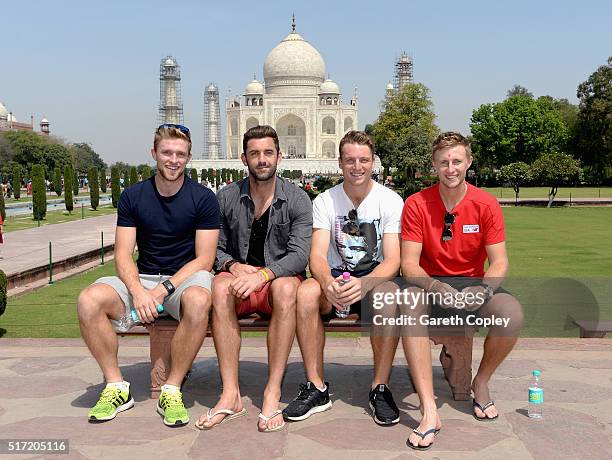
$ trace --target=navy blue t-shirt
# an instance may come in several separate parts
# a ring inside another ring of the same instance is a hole
[[[175,195],[168,197],[161,196],[155,185],[155,175],[147,180],[136,184],[123,191],[119,200],[117,226],[126,227],[136,227],[136,236],[139,254],[137,264],[140,274],[152,274],[173,275],[187,263],[195,259],[195,230],[220,229],[220,210],[218,201],[214,193],[209,189],[196,183],[186,176],[181,188]]]

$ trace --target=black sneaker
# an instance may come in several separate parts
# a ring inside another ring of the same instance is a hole
[[[309,380],[306,384],[300,384],[298,396],[283,410],[283,416],[285,420],[294,421],[300,421],[305,419],[316,413],[325,411],[333,407],[329,397],[329,383],[325,381],[326,390],[322,392]]]
[[[369,406],[371,410],[374,421],[379,425],[393,425],[399,422],[400,418],[399,410],[388,387],[384,384],[379,384],[369,392]]]

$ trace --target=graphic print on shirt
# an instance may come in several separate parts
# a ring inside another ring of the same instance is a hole
[[[358,271],[370,269],[376,262],[381,248],[382,234],[380,218],[376,219],[360,219],[362,218],[351,219],[347,216],[336,216],[335,221],[334,235],[337,249],[344,263],[346,271]]]

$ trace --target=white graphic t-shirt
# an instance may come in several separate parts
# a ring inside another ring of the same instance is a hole
[[[343,184],[339,184],[317,196],[313,203],[313,228],[325,229],[330,231],[330,244],[327,256],[328,262],[331,268],[345,270],[352,272],[366,270],[370,270],[383,260],[382,241],[382,235],[386,233],[401,233],[401,215],[403,207],[403,200],[397,193],[373,181],[373,187],[357,209],[344,191]]]

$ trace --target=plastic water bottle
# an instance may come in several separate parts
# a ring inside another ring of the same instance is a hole
[[[544,397],[542,385],[540,378],[540,374],[541,374],[539,370],[534,370],[532,373],[532,379],[529,388],[529,400],[528,415],[530,418],[541,419],[542,417],[542,405],[544,401]]]
[[[341,307],[343,308],[337,310],[336,315],[340,318],[347,318],[350,312],[350,309],[351,305],[345,305]],[[350,273],[348,272],[343,272],[342,276],[342,280],[338,282],[340,285],[344,285],[350,281]]]
[[[110,320],[117,332],[128,332],[132,327],[141,323],[137,313],[133,308],[128,316],[126,313],[117,320]],[[164,309],[163,305],[159,304],[156,307],[158,313],[163,313]]]

